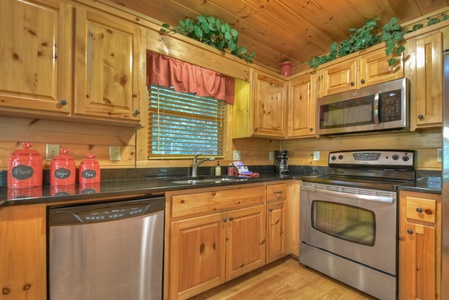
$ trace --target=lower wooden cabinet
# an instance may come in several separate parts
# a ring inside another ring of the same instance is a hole
[[[47,299],[46,290],[46,207],[44,203],[41,205],[26,205],[0,208],[0,299],[8,300],[9,299],[20,300],[24,299],[43,300]]]
[[[286,183],[267,185],[267,263],[274,261],[286,255],[286,223],[287,219],[286,214],[286,206],[288,186]]]
[[[441,195],[410,192],[400,192],[399,225],[399,299],[440,299],[441,265]]]

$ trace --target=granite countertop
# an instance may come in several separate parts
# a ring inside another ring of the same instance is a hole
[[[97,184],[82,185],[78,184],[67,186],[55,186],[45,185],[41,187],[12,189],[0,185],[0,206],[27,205],[31,204],[54,203],[63,201],[90,200],[113,197],[125,197],[144,194],[149,195],[158,195],[169,191],[219,186],[227,186],[283,180],[289,180],[294,179],[301,180],[302,177],[313,175],[321,175],[327,171],[324,169],[314,169],[305,171],[302,169],[297,169],[291,176],[279,176],[273,172],[265,173],[261,172],[259,178],[249,178],[244,181],[229,181],[217,183],[213,182],[199,183],[192,184],[188,183],[181,184],[172,182],[184,179],[193,179],[179,176],[142,176],[138,178],[104,180]],[[439,173],[419,174],[417,181],[414,186],[399,186],[399,190],[441,194],[441,177],[436,175]],[[210,175],[206,176],[200,175],[203,178],[217,178]],[[237,177],[219,176],[223,178],[235,178]]]

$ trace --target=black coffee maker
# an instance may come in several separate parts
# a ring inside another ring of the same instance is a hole
[[[288,151],[286,150],[276,150],[275,152],[274,150],[275,158],[275,172],[281,176],[285,176],[289,175],[288,164]]]

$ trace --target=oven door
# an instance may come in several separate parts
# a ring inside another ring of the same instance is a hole
[[[331,185],[327,185],[302,182],[300,197],[300,236],[301,242],[381,271],[396,276],[397,234],[397,193],[391,192]]]

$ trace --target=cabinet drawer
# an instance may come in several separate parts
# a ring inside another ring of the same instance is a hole
[[[411,197],[406,197],[406,218],[421,221],[432,223],[436,223],[436,201],[434,200],[421,198]]]
[[[267,186],[267,202],[271,202],[276,201],[286,200],[287,196],[287,184],[277,184],[275,185],[271,185]]]
[[[242,207],[250,205],[261,204],[265,203],[266,196],[265,193],[266,191],[264,186],[247,188],[207,192],[173,196],[171,203],[171,217],[174,218],[183,217],[193,215],[204,214]]]

